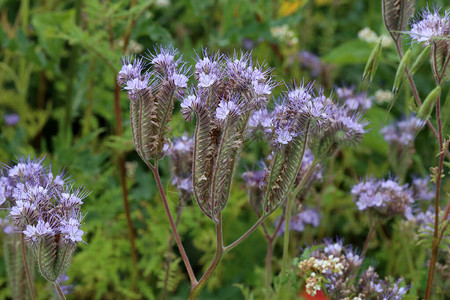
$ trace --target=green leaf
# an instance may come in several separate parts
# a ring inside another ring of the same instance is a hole
[[[360,64],[365,63],[370,55],[371,50],[369,44],[363,41],[359,40],[351,40],[351,41],[344,43],[339,46],[335,48],[325,56],[323,57],[323,61],[340,65],[356,64]]]

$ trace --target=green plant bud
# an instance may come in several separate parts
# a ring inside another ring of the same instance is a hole
[[[417,57],[412,66],[410,69],[410,73],[413,74],[415,74],[422,64],[429,56],[431,47],[430,46],[426,46]]]
[[[378,66],[379,60],[380,54],[381,56],[382,49],[381,45],[382,39],[380,39],[380,40],[377,44],[372,51],[366,64],[364,72],[362,78],[363,81],[367,81],[368,78],[370,83],[373,79],[375,74]]]
[[[441,90],[441,86],[438,86],[430,92],[422,104],[417,115],[420,118],[424,120],[428,119],[432,112],[436,102],[436,100],[440,94]]]

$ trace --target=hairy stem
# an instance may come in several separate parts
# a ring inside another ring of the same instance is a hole
[[[62,299],[60,300],[64,300],[66,299],[64,294],[58,282],[56,281],[53,282],[53,283],[57,291],[59,296]]]
[[[27,278],[28,284],[29,290],[30,288],[30,293],[32,300],[34,300],[36,299],[34,286],[30,271],[26,254],[26,247],[23,233],[21,233],[21,243],[22,257]]]
[[[210,265],[204,274],[198,282],[192,285],[191,291],[189,299],[193,300],[197,299],[201,291],[211,277],[222,259],[225,252],[225,248],[223,246],[222,222],[222,216],[221,211],[218,215],[218,219],[216,225],[216,250],[215,255]]]
[[[157,161],[156,161],[154,166],[153,166],[147,162],[147,164],[152,171],[154,175],[155,179],[164,207],[166,213],[169,220],[172,232],[186,268],[192,285],[197,284],[197,280],[194,273],[189,260],[182,243],[176,226],[171,213],[160,178]]]

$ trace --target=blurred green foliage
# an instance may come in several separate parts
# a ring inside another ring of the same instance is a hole
[[[379,35],[387,33],[381,20],[381,1],[323,0],[307,1],[245,0],[241,1],[219,0],[119,0],[31,1],[0,0],[0,161],[6,162],[20,155],[47,156],[55,171],[65,166],[76,181],[92,192],[85,202],[85,244],[78,249],[68,273],[75,290],[67,299],[160,299],[170,230],[153,179],[133,150],[125,93],[120,93],[120,116],[114,113],[115,77],[120,67],[120,57],[124,54],[142,54],[157,44],[174,44],[190,63],[202,48],[231,54],[239,49],[251,51],[254,58],[271,67],[280,82],[313,80],[330,92],[337,85],[358,85],[368,58],[375,45],[358,38],[358,32],[367,26]],[[410,91],[404,87],[395,105],[388,114],[386,103],[375,104],[364,117],[371,122],[371,129],[357,148],[340,150],[328,163],[323,184],[316,187],[307,200],[308,205],[321,210],[322,222],[318,229],[307,228],[303,234],[293,234],[295,251],[306,244],[326,237],[343,236],[346,242],[361,248],[369,227],[367,217],[358,212],[349,194],[350,186],[368,173],[380,177],[397,174],[389,163],[390,151],[379,130],[391,120],[409,115],[412,111]],[[263,293],[266,243],[258,231],[226,257],[200,299],[243,299],[245,294],[259,300]],[[403,276],[412,286],[411,299],[423,294],[426,280],[426,249],[415,244],[413,233],[399,218],[383,225],[367,252],[379,263],[378,272],[383,275]],[[193,203],[183,209],[179,229],[196,273],[206,268],[213,255],[214,227]],[[237,178],[225,215],[224,238],[230,242],[247,230],[256,219],[249,207],[241,182]],[[131,215],[137,236],[139,280],[136,290],[131,287],[132,262],[117,163],[120,155],[125,156]],[[410,180],[412,175],[425,176],[436,161],[437,144],[428,129],[424,129],[417,138],[406,180]],[[371,97],[380,89],[390,91],[399,59],[392,44],[383,49],[377,72],[368,92]],[[176,260],[172,265],[170,299],[185,299],[189,289],[183,264]],[[433,87],[430,68],[425,62],[414,76],[423,99]],[[248,146],[240,167],[241,172],[257,163],[265,149],[257,142]],[[169,184],[168,162],[164,161],[160,167],[168,197],[174,212],[178,203],[176,189]],[[176,112],[172,124],[174,137],[193,130]],[[0,255],[0,300],[9,298],[2,259]],[[41,279],[37,286],[38,299],[50,299],[52,292]],[[312,53],[320,59],[315,69],[302,60],[301,51]],[[274,272],[280,271],[281,242],[275,245]],[[444,123],[448,131],[449,101],[448,96],[443,109]],[[6,116],[12,114],[20,116],[17,124],[7,125]],[[117,133],[118,116],[123,119],[123,136]],[[416,7],[423,7],[427,1],[417,1]],[[448,6],[448,1],[442,0],[434,3]],[[450,191],[448,179],[443,190]],[[442,95],[449,95],[447,86]]]

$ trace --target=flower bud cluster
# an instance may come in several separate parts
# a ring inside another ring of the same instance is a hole
[[[78,243],[82,241],[83,232],[80,228],[82,224],[82,217],[80,208],[86,195],[81,188],[73,189],[73,183],[67,179],[64,173],[54,176],[49,167],[45,167],[42,163],[43,160],[20,158],[17,164],[4,167],[1,171],[0,184],[0,204],[5,205],[9,210],[8,218],[16,229],[24,234],[25,240],[37,259],[42,274],[48,281],[55,281],[59,274],[65,271],[69,264],[71,255]],[[60,264],[60,268],[47,268],[55,264]],[[60,254],[64,257],[58,258]]]
[[[413,196],[413,192],[407,184],[403,185],[399,185],[394,179],[381,180],[377,180],[373,178],[369,178],[353,186],[351,191],[353,198],[359,210],[364,211],[370,209],[374,210],[376,212],[385,216],[399,215],[403,215],[407,218],[411,217],[412,211],[411,205],[414,201]]]

